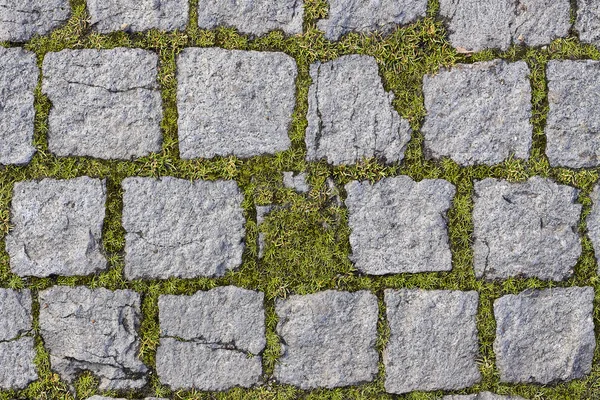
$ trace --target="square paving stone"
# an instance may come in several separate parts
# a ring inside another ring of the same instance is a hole
[[[159,180],[151,178],[132,177],[124,180],[122,185],[124,189],[123,226],[126,231],[125,240],[125,276],[129,279],[178,277],[186,278],[223,276],[226,272],[237,267],[241,264],[244,246],[245,220],[241,206],[243,196],[235,181],[189,181],[165,176]]]
[[[276,312],[279,318],[276,330],[281,339],[281,356],[275,367],[274,376],[280,383],[298,386],[302,389],[327,388],[356,385],[373,380],[377,374],[379,358],[375,346],[377,337],[378,304],[376,296],[367,291],[351,292],[328,291],[307,295],[293,295],[276,301]]]
[[[593,311],[594,289],[589,286],[526,291],[516,295],[505,295],[494,302],[494,313],[497,325],[494,347],[501,382],[546,384],[582,378],[590,373],[595,346]]]
[[[408,121],[400,117],[392,104],[394,97],[393,93],[385,91],[381,79],[375,58],[363,55],[347,55],[325,63],[318,62],[310,65],[310,74],[312,81],[308,96],[308,125],[306,133],[307,161],[316,161],[324,158],[330,163],[336,165],[356,163],[364,158],[377,157],[389,163],[398,162],[403,159],[407,144],[411,137],[411,131]]]
[[[38,81],[38,70],[35,54],[20,48],[2,48],[0,50],[0,102],[2,106],[0,110],[0,164],[25,164],[29,162],[36,151],[33,145],[34,123],[34,91]]]
[[[575,29],[577,30],[580,41],[584,43],[590,43],[599,46],[600,44],[600,3],[596,0],[577,0],[576,3],[577,14],[575,24]]]
[[[441,400],[526,400],[521,397],[517,396],[506,396],[494,394],[490,392],[482,392],[477,394],[463,395],[452,395],[444,396]]]
[[[131,0],[87,0],[87,9],[90,15],[90,23],[97,32],[104,33],[119,31],[138,32],[153,29],[164,31],[184,30],[188,21],[188,14],[189,6],[187,0],[166,0],[136,1],[133,5]]]
[[[177,60],[178,74],[177,105],[179,114],[179,142],[181,157],[185,159],[232,155],[245,158],[263,154],[270,154],[288,149],[291,143],[288,134],[295,105],[297,67],[294,59],[284,53],[230,50],[218,48],[187,48],[182,51]]]
[[[497,48],[503,50],[507,50],[511,44],[538,46],[548,44],[556,38],[566,37],[570,28],[570,0],[565,0],[440,0],[440,16],[447,21],[450,43],[463,52],[475,52],[490,48]]]
[[[39,293],[40,309],[40,328],[45,347],[50,354],[51,367],[65,380],[72,383],[82,371],[90,371],[100,380],[99,390],[137,389],[145,386],[147,367],[139,360],[140,339],[138,333],[141,315],[140,308],[140,297],[136,292],[129,290],[121,290],[111,291],[103,288],[91,289],[82,286],[76,287],[55,286]]]
[[[71,10],[69,0],[3,0],[0,9],[0,41],[23,42],[28,41],[36,35],[45,35],[67,22],[71,15]]]
[[[181,389],[194,389],[210,391],[219,391],[226,390],[235,386],[250,387],[258,382],[262,374],[261,353],[266,345],[265,330],[264,294],[232,286],[227,286],[199,292],[191,296],[163,295],[159,297],[159,314],[161,337],[156,358],[157,371],[160,381],[174,390]]]
[[[383,354],[383,361],[385,365],[385,387],[387,392],[398,394],[407,393],[412,391],[455,390],[471,386],[480,381],[481,377],[476,361],[479,354],[476,321],[478,302],[478,294],[474,291],[467,292],[440,290],[429,291],[408,289],[385,291],[386,312],[390,330],[389,342]]]
[[[6,249],[10,257],[10,266],[12,271],[19,276],[29,276],[44,277],[54,275],[68,276],[92,274],[106,268],[106,260],[102,251],[102,230],[105,214],[106,190],[104,180],[83,177],[65,180],[44,179],[40,181],[24,181],[15,183],[11,206],[11,222],[13,228],[6,237]]]
[[[376,183],[352,181],[346,185],[347,197],[345,202],[349,210],[350,242],[352,249],[351,259],[358,270],[368,274],[379,275],[395,273],[435,271],[448,271],[452,269],[447,223],[447,213],[455,193],[455,186],[444,180],[423,180],[417,183],[405,175],[393,178],[385,178]]]
[[[59,156],[87,156],[105,159],[130,159],[147,155],[161,150],[162,136],[160,126],[162,118],[162,100],[157,80],[158,56],[151,52],[139,49],[117,48],[106,50],[64,50],[46,55],[43,64],[43,93],[47,95],[52,103],[49,118],[48,146],[51,152]]]
[[[517,158],[527,158],[532,141],[531,108],[531,89],[529,79],[529,70],[525,62],[506,63],[503,59],[471,64],[460,64],[448,70],[443,69],[434,75],[425,75],[423,82],[424,100],[427,113],[422,129],[426,154],[433,158],[450,157],[460,165],[491,164],[498,164],[513,155]]]
[[[550,180],[539,177],[532,177],[527,182],[513,183],[496,179],[486,179],[475,183],[473,219],[474,225],[474,264],[476,277],[490,279],[516,277],[535,277],[546,280],[562,280],[571,276],[575,265],[581,253],[581,244],[578,232],[578,226],[582,205],[576,203],[580,191],[571,187],[557,184]]]
[[[597,94],[600,90],[600,62],[589,60],[574,61],[570,60],[553,60],[548,63],[547,69],[549,109],[545,131],[547,139],[546,153],[552,166],[562,166],[574,168],[593,167],[600,165],[600,98]]]

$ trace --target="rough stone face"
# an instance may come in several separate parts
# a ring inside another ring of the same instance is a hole
[[[390,329],[390,338],[383,355],[386,373],[385,386],[387,392],[399,394],[418,390],[427,391],[443,389],[448,390],[455,390],[471,386],[480,381],[481,377],[476,361],[478,354],[478,343],[476,321],[478,294],[474,291],[467,292],[438,290],[429,291],[408,289],[400,290],[385,290],[386,313]]]
[[[593,314],[594,291],[592,287],[571,287],[529,291],[514,295],[506,295],[494,302],[494,313],[497,324],[494,349],[501,382],[548,384],[554,382],[582,378],[590,373],[595,345]]]
[[[213,29],[219,26],[227,26],[236,28],[241,33],[255,35],[261,35],[273,30],[281,30],[288,35],[302,34],[303,13],[304,9],[303,0],[280,0],[276,1],[268,0],[236,1],[204,0],[198,3],[198,27],[206,29]]]
[[[2,0],[0,8],[0,41],[23,42],[27,41],[37,35],[45,35],[64,24],[70,18],[71,10],[69,0]]]
[[[590,195],[592,202],[592,208],[590,212],[587,217],[587,231],[588,236],[592,242],[595,252],[596,260],[600,260],[600,186],[597,184],[593,191]]]
[[[381,158],[390,163],[401,161],[404,157],[404,152],[412,134],[408,121],[402,119],[392,105],[394,95],[384,90],[376,61],[373,57],[361,55],[347,55],[325,63],[318,62],[311,65],[310,72],[312,83],[309,89],[308,126],[306,132],[307,160],[312,161],[323,159],[335,165],[356,163],[364,158],[374,157]]]
[[[533,177],[526,182],[520,183],[511,183],[495,179],[486,179],[475,183],[473,219],[474,225],[474,261],[475,273],[478,278],[490,279],[516,277],[534,277],[547,280],[562,280],[570,276],[581,252],[581,244],[577,229],[582,206],[576,203],[579,191],[571,187],[557,184],[548,179]]]
[[[105,159],[128,159],[144,156],[161,150],[162,135],[160,128],[162,117],[162,102],[157,77],[158,56],[151,52],[139,49],[117,48],[106,50],[66,50],[45,55],[43,65],[43,81],[42,90],[49,98],[53,105],[49,115],[48,145],[51,152],[59,156],[87,156]]]
[[[597,95],[600,90],[600,62],[588,60],[575,61],[571,60],[553,60],[548,63],[547,70],[549,111],[545,131],[547,139],[546,153],[552,166],[564,166],[573,168],[592,167],[600,166],[600,100]]]
[[[391,32],[396,26],[412,23],[420,17],[424,17],[427,9],[427,0],[407,0],[401,1],[389,0],[375,1],[353,0],[329,0],[329,9],[328,18],[317,22],[317,27],[325,32],[325,37],[330,40],[337,40],[343,35],[350,32],[368,33],[378,31],[386,34]]]
[[[106,194],[105,181],[84,176],[79,178],[64,180],[44,179],[40,181],[24,181],[15,183],[11,207],[11,221],[13,228],[6,237],[6,249],[10,257],[11,271],[20,276],[31,276],[44,277],[52,275],[70,276],[91,274],[106,268],[106,261],[102,251],[101,237],[105,211]]]
[[[532,141],[531,110],[531,89],[528,76],[529,70],[525,62],[506,63],[502,59],[471,64],[460,64],[448,70],[442,70],[434,75],[426,75],[423,82],[424,98],[427,115],[422,129],[425,149],[432,158],[449,157],[461,165],[494,164],[502,162],[512,154],[518,158],[527,158]]]
[[[489,48],[498,48],[506,51],[511,44],[521,44],[529,46],[537,46],[548,44],[554,39],[567,36],[570,26],[570,0],[440,0],[440,16],[447,20],[450,41],[459,51],[468,52],[479,51]]]
[[[285,187],[295,190],[301,193],[306,193],[311,189],[307,183],[307,173],[300,173],[296,174],[296,173],[289,171],[283,172],[283,183]]]
[[[197,293],[192,296],[163,295],[159,297],[159,316],[161,332],[161,343],[157,351],[157,372],[161,382],[175,389],[191,388],[208,391],[226,390],[235,386],[249,387],[258,382],[262,374],[261,353],[266,344],[265,333],[264,294],[232,286],[228,286]]]
[[[187,48],[178,56],[178,86],[177,95],[180,153],[182,158],[209,158],[219,155],[233,155],[244,158],[286,150],[291,144],[288,134],[295,102],[297,68],[294,59],[283,53],[231,50],[217,48]]]
[[[482,392],[477,394],[463,395],[452,395],[444,396],[441,400],[526,400],[521,397],[517,396],[504,396],[495,394],[488,392]]]
[[[188,21],[188,12],[189,6],[187,0],[170,0],[136,1],[134,5],[130,0],[87,0],[87,8],[91,17],[90,23],[99,33],[106,33],[122,30],[132,32],[137,32],[155,29],[163,31],[184,30]]]
[[[73,287],[55,286],[40,293],[40,327],[45,346],[50,354],[51,367],[66,381],[73,382],[81,371],[89,370],[100,379],[99,389],[104,390],[132,389],[142,387],[146,382],[147,367],[138,359],[140,340],[137,332],[140,322],[140,298],[137,293],[129,290],[121,290],[111,291],[103,288],[91,289],[84,287]]]
[[[349,225],[351,229],[350,242],[352,249],[352,260],[357,268],[364,273],[378,275],[397,273],[451,270],[451,254],[449,245],[446,215],[455,193],[455,187],[445,180],[424,180],[418,183],[405,175],[393,178],[385,178],[376,183],[353,181],[346,185],[347,196],[346,203],[349,213]]]
[[[378,372],[378,356],[375,346],[377,335],[378,306],[376,297],[368,291],[351,292],[327,291],[304,296],[293,295],[284,300],[276,300],[276,312],[279,318],[277,329],[282,341],[281,350],[281,357],[275,367],[274,377],[281,383],[298,386],[302,389],[310,389],[320,387],[330,388],[355,385],[373,380]]]
[[[126,231],[125,260],[125,275],[128,279],[177,277],[186,278],[205,276],[221,276],[240,265],[242,260],[245,221],[241,207],[243,196],[235,181],[189,181],[165,176],[159,180],[151,178],[132,177],[123,180],[124,195],[123,226]]]
[[[586,43],[590,43],[596,45],[600,45],[600,4],[595,0],[577,0],[577,15],[575,24],[575,28],[578,32],[580,41]]]
[[[256,216],[257,214],[256,221],[259,227],[264,221],[267,215],[273,210],[274,206],[272,204],[267,206],[256,206]],[[258,236],[258,257],[261,258],[264,256],[264,251],[266,246],[265,237],[265,233],[259,231]]]
[[[0,103],[2,107],[0,111],[0,164],[25,164],[29,162],[36,151],[33,145],[34,123],[34,92],[38,79],[38,71],[35,54],[19,48],[2,48],[0,50]],[[0,16],[2,11],[0,6]]]

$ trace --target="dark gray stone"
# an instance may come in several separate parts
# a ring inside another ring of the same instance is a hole
[[[507,396],[499,395],[488,392],[482,392],[477,394],[463,395],[452,395],[444,396],[441,400],[526,400],[521,397],[517,396]]]
[[[590,373],[595,346],[593,311],[594,289],[590,287],[572,287],[541,290],[529,290],[516,295],[505,295],[494,302],[494,313],[497,325],[494,347],[501,382],[546,384],[582,378]]]
[[[15,183],[11,206],[11,222],[13,228],[6,237],[6,249],[10,257],[10,266],[12,271],[19,276],[29,276],[44,277],[52,275],[70,276],[91,274],[106,268],[106,260],[102,252],[102,230],[105,214],[106,190],[104,180],[83,177],[65,180],[44,179],[40,181],[24,181]]]
[[[289,188],[301,193],[306,193],[311,189],[307,183],[307,173],[300,173],[296,174],[295,172],[287,171],[283,173],[283,183],[286,188]]]
[[[284,300],[278,299],[276,303],[276,312],[279,318],[277,332],[281,338],[281,357],[275,367],[274,376],[280,383],[298,386],[302,389],[310,389],[319,387],[330,388],[355,385],[373,380],[378,372],[378,355],[375,346],[377,337],[378,304],[376,296],[366,290],[352,293],[330,290],[310,295],[293,295]]]
[[[427,115],[422,129],[426,154],[433,158],[450,157],[460,165],[497,164],[513,155],[517,158],[527,158],[532,141],[531,108],[531,86],[528,78],[529,70],[525,62],[506,63],[503,59],[471,64],[459,64],[448,70],[441,70],[437,74],[424,76],[423,86]]]
[[[0,9],[0,41],[23,42],[28,41],[36,35],[45,35],[67,22],[71,14],[71,10],[69,0],[3,0]]]
[[[447,212],[451,205],[455,190],[453,185],[443,180],[424,180],[416,182],[406,175],[392,178],[385,178],[376,183],[352,181],[346,185],[347,198],[346,203],[349,212],[350,242],[352,249],[351,258],[357,269],[368,274],[381,275],[393,273],[412,273],[430,271],[448,271],[452,269],[447,226]]]
[[[577,13],[575,25],[575,28],[578,32],[580,41],[584,43],[590,43],[599,46],[600,44],[600,4],[595,0],[576,0],[577,8]]]
[[[49,53],[44,57],[42,90],[52,102],[49,118],[48,146],[50,151],[59,156],[87,156],[105,159],[128,159],[144,156],[161,150],[162,136],[160,126],[162,118],[162,101],[157,79],[158,55],[142,49],[116,48],[107,50],[64,50],[57,53]]]
[[[111,291],[103,288],[91,289],[82,286],[74,287],[55,286],[40,293],[40,328],[45,347],[50,354],[51,367],[65,380],[72,383],[82,371],[90,371],[100,379],[99,388],[103,390],[136,389],[145,385],[147,368],[138,358],[140,343],[138,332],[141,314],[140,309],[140,296],[131,290],[121,290]]]
[[[600,185],[596,185],[593,191],[590,195],[592,202],[592,207],[590,212],[587,217],[587,234],[591,241],[593,245],[595,253],[596,261],[600,260]]]
[[[125,240],[125,276],[129,279],[178,277],[183,278],[193,278],[203,276],[221,276],[240,265],[242,260],[245,221],[241,205],[243,197],[235,181],[189,181],[166,176],[159,180],[152,178],[131,177],[124,180],[122,185],[124,189],[123,226],[126,231]]]
[[[376,61],[373,57],[362,55],[347,55],[325,63],[318,62],[310,66],[310,74],[312,83],[309,89],[308,122],[306,133],[307,161],[316,161],[324,158],[330,163],[335,165],[356,163],[364,158],[376,157],[390,163],[402,161],[406,146],[411,137],[411,131],[408,121],[402,119],[392,105],[394,95],[384,90]]]
[[[245,158],[263,154],[269,154],[288,149],[291,143],[288,134],[295,105],[297,67],[294,59],[284,53],[230,50],[218,48],[187,48],[182,51],[178,58],[178,79],[177,102],[179,117],[179,143],[181,157],[185,159],[198,158],[209,158],[219,155],[233,155]]]
[[[571,276],[575,265],[581,252],[580,238],[577,229],[582,206],[576,203],[580,191],[571,187],[557,184],[550,180],[539,177],[532,177],[527,182],[515,183],[490,178],[475,183],[473,219],[474,225],[474,261],[475,273],[478,278],[490,279],[516,277],[534,277],[547,280],[562,280]]]
[[[480,381],[481,377],[476,361],[479,355],[476,321],[478,302],[478,294],[474,291],[467,292],[440,290],[400,289],[402,290],[385,290],[386,313],[390,331],[390,338],[382,356],[385,367],[385,387],[387,392],[398,394],[407,393],[412,391],[455,390],[471,386]]]
[[[266,345],[265,333],[264,294],[232,286],[221,287],[187,296],[163,295],[159,297],[159,315],[161,334],[161,343],[158,349],[156,362],[159,379],[174,390],[188,388],[211,391],[226,390],[235,386],[249,387],[259,382],[262,372],[262,367],[260,354]]]
[[[163,31],[184,30],[188,21],[188,14],[189,6],[187,0],[154,0],[148,1],[138,0],[134,1],[128,0],[87,0],[87,8],[90,15],[90,23],[99,33],[107,33],[115,31],[122,31],[137,32],[155,29]]]

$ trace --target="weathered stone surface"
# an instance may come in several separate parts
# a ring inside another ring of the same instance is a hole
[[[447,271],[452,269],[446,215],[455,193],[455,187],[445,180],[424,180],[416,182],[406,175],[392,178],[385,178],[376,183],[352,181],[346,185],[347,196],[346,203],[349,213],[349,225],[351,229],[350,242],[352,249],[351,258],[357,269],[368,274],[380,275],[394,273],[434,271]]]
[[[188,14],[189,6],[187,0],[168,0],[136,1],[134,5],[130,0],[87,0],[87,8],[90,15],[90,23],[99,33],[106,33],[117,31],[139,32],[154,29],[165,31],[184,30],[188,21]]]
[[[452,395],[444,396],[441,400],[526,400],[521,397],[517,396],[507,396],[499,395],[489,392],[482,392],[477,394],[463,395]]]
[[[105,211],[106,192],[105,181],[84,176],[79,178],[64,180],[44,179],[40,181],[24,181],[15,183],[11,206],[11,221],[13,228],[6,237],[6,249],[10,257],[11,270],[17,275],[43,277],[53,275],[71,276],[92,274],[106,267],[106,261],[102,251],[101,237]]]
[[[29,290],[16,291],[16,290],[0,288],[0,342],[4,342],[12,340],[26,333],[32,329],[32,298]]]
[[[422,130],[425,138],[424,145],[427,153],[434,158],[449,157],[461,165],[488,164],[498,164],[513,154],[518,158],[527,158],[532,141],[531,108],[531,89],[528,77],[529,70],[525,62],[506,63],[503,59],[471,64],[460,64],[448,70],[442,70],[436,74],[424,76],[423,87],[427,114]]]
[[[489,48],[498,48],[505,51],[512,44],[521,44],[529,46],[537,46],[548,44],[554,39],[567,36],[570,26],[570,0],[522,0],[518,1],[508,0],[440,0],[440,16],[447,20],[450,42],[462,52],[480,51]]]
[[[323,292],[304,296],[294,295],[276,302],[276,312],[279,318],[277,329],[282,341],[281,350],[281,357],[275,367],[274,377],[281,383],[294,385],[304,389],[321,387],[330,388],[353,385],[374,380],[378,370],[378,356],[375,346],[377,335],[378,306],[376,297],[368,291],[360,291],[352,293],[328,290]]]
[[[596,45],[600,45],[600,4],[595,0],[577,0],[577,15],[575,24],[575,28],[578,32],[580,41],[586,43],[590,43]]]
[[[549,109],[545,131],[547,139],[546,153],[552,166],[564,166],[573,168],[594,167],[600,165],[600,100],[597,95],[600,90],[600,62],[589,60],[553,60],[548,63],[547,69]]]
[[[69,0],[3,0],[0,7],[0,41],[25,42],[37,35],[45,35],[64,24],[70,18],[71,10]]]
[[[302,34],[303,15],[304,9],[303,0],[280,0],[276,1],[268,0],[237,1],[205,0],[198,3],[198,27],[206,29],[212,29],[222,25],[236,28],[241,33],[255,35],[261,35],[273,30],[282,30],[285,34]]]
[[[580,378],[590,373],[595,345],[593,314],[594,291],[592,287],[570,287],[528,291],[515,295],[506,295],[494,302],[494,313],[497,325],[494,346],[501,382],[533,382],[543,384]]]
[[[329,7],[328,18],[317,22],[317,27],[325,32],[325,37],[330,40],[337,40],[343,35],[350,32],[369,33],[377,31],[385,34],[390,33],[396,26],[412,23],[420,17],[424,17],[427,9],[427,0],[409,0],[401,1],[389,0],[375,1],[353,0],[329,0]]]
[[[37,67],[35,54],[20,48],[8,48],[0,47],[0,103],[2,107],[0,111],[0,164],[25,164],[29,162],[36,151],[33,145],[34,123],[34,90],[37,84],[39,71]]]
[[[401,161],[404,157],[404,152],[412,134],[408,121],[402,119],[392,105],[394,95],[384,90],[376,61],[373,57],[361,55],[347,55],[325,63],[318,62],[311,65],[310,72],[312,83],[309,89],[308,125],[306,133],[307,159],[313,161],[324,159],[335,165],[356,163],[364,158],[374,157],[381,158],[390,163]]]
[[[594,249],[597,262],[600,258],[600,185],[596,185],[596,186],[590,195],[592,202],[592,208],[590,212],[587,217],[587,224],[588,236],[592,242]]]
[[[51,152],[60,156],[89,156],[104,159],[129,159],[160,151],[162,138],[160,127],[162,116],[162,102],[157,78],[158,56],[151,52],[139,49],[117,48],[106,50],[65,50],[55,53],[49,53],[44,57],[42,91],[48,96],[53,105],[49,115],[48,145]]]
[[[481,377],[476,361],[478,354],[478,343],[476,321],[478,302],[478,294],[474,291],[465,292],[440,290],[426,291],[421,289],[385,290],[386,313],[390,329],[390,338],[383,355],[386,373],[385,386],[387,392],[399,394],[417,390],[427,391],[443,389],[454,390],[471,386],[480,381]]]
[[[259,227],[264,221],[267,215],[273,210],[274,206],[269,204],[268,206],[256,206],[256,222]],[[265,233],[259,231],[258,236],[258,257],[261,258],[264,256],[264,251],[266,246],[265,237]]]
[[[300,173],[296,174],[295,172],[287,171],[283,173],[283,183],[286,188],[292,189],[301,193],[306,193],[311,189],[307,183],[307,173]]]
[[[249,387],[258,382],[262,374],[261,353],[265,346],[265,320],[263,302],[265,296],[261,293],[232,286],[228,286],[197,293],[192,296],[163,295],[159,297],[159,315],[161,334],[161,343],[157,351],[157,372],[161,382],[175,389],[192,388],[202,390],[226,390],[235,386]]]
[[[123,226],[126,231],[125,260],[125,275],[128,279],[177,277],[188,278],[203,276],[221,276],[240,265],[242,260],[245,221],[241,207],[243,196],[235,181],[189,181],[165,176],[159,180],[151,178],[132,177],[123,180],[124,195]]]
[[[562,280],[570,276],[581,252],[581,246],[577,228],[582,206],[576,203],[579,191],[571,187],[557,184],[550,180],[539,177],[532,177],[527,182],[513,183],[496,179],[486,179],[475,183],[473,219],[474,225],[474,261],[475,273],[478,278],[492,279],[514,277],[535,277],[548,280]]]
[[[93,396],[86,399],[89,400],[127,400],[124,398],[119,398],[107,397],[96,395]],[[169,400],[165,398],[147,397],[143,399],[146,400]]]
[[[140,388],[145,384],[147,368],[138,358],[140,342],[138,332],[140,320],[140,298],[137,293],[129,290],[121,290],[111,291],[103,288],[91,289],[82,286],[74,287],[55,286],[40,293],[40,328],[45,347],[49,351],[51,366],[66,381],[73,382],[81,371],[89,370],[100,379],[99,389],[103,390]]]

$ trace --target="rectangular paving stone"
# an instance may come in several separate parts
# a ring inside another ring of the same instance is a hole
[[[531,89],[529,79],[529,70],[525,62],[521,61],[510,63],[498,59],[493,61],[479,62],[472,64],[459,64],[448,70],[443,69],[432,75],[425,75],[423,82],[424,100],[427,113],[422,129],[426,154],[431,158],[449,157],[461,165],[466,166],[478,164],[498,164],[513,155],[517,158],[527,159],[532,142],[531,107]]]
[[[281,356],[275,366],[274,377],[280,383],[293,385],[305,390],[316,388],[330,388],[355,385],[372,381],[378,372],[378,356],[375,346],[377,338],[378,302],[376,296],[366,290],[352,293],[329,290],[309,295],[294,295],[276,301],[276,312],[279,318],[276,330],[281,339]]]
[[[0,9],[0,41],[23,42],[27,41],[38,35],[45,35],[65,24],[71,15],[71,11],[69,0],[3,0]]]
[[[245,158],[263,154],[270,154],[288,149],[291,143],[288,134],[295,102],[297,68],[294,59],[284,53],[231,50],[216,48],[186,48],[179,54],[177,62],[178,74],[177,104],[179,115],[179,146],[181,157],[185,159],[232,155]]]
[[[159,380],[174,390],[181,389],[194,389],[210,391],[222,391],[236,386],[249,387],[259,382],[262,373],[261,354],[266,344],[265,331],[264,294],[232,286],[227,286],[199,292],[191,296],[162,295],[159,297],[160,345],[157,350],[156,363]]]
[[[103,159],[130,159],[144,156],[161,150],[162,136],[160,126],[162,118],[162,100],[157,80],[158,62],[157,54],[141,49],[117,48],[105,50],[86,49],[82,50],[64,50],[46,55],[43,64],[43,79],[42,90],[52,102],[49,118],[48,145],[51,152],[59,156],[88,156]]]
[[[385,290],[386,313],[390,331],[390,338],[383,354],[383,361],[385,365],[385,388],[388,393],[402,394],[413,391],[454,390],[470,387],[482,379],[476,361],[479,355],[476,322],[478,302],[478,293],[474,291],[464,292],[458,291],[438,290],[426,291],[418,289],[402,289],[400,290]]]
[[[6,237],[6,249],[10,258],[10,265],[12,272],[20,276],[28,276],[45,277],[55,275],[65,276],[86,275],[92,274],[106,268],[106,261],[102,249],[102,229],[105,215],[106,187],[105,181],[84,176],[66,180],[43,179],[39,181],[22,181],[14,184],[11,206],[11,223],[13,227]]]
[[[187,0],[165,0],[137,1],[133,3],[129,0],[87,0],[87,9],[90,15],[90,24],[97,32],[106,33],[117,31],[139,32],[154,29],[163,31],[184,30],[188,21],[189,5]]]
[[[39,293],[40,309],[40,328],[45,347],[49,351],[52,370],[58,373],[63,380],[72,384],[82,371],[89,371],[99,378],[99,390],[139,389],[145,385],[147,368],[139,359],[140,339],[138,332],[141,314],[140,309],[140,297],[136,292],[129,290],[121,290],[111,291],[103,288],[91,289],[81,286],[75,287],[55,286]]]
[[[571,276],[575,265],[581,253],[581,244],[578,232],[578,224],[582,206],[576,203],[580,191],[571,187],[557,184],[547,178],[533,177],[525,182],[515,183],[489,178],[475,183],[473,218],[474,228],[474,264],[476,277],[490,279],[517,277],[535,277],[546,280],[562,280]]]
[[[447,223],[447,213],[451,205],[455,192],[455,187],[445,180],[424,180],[416,182],[406,175],[393,178],[384,178],[376,183],[352,181],[346,185],[347,198],[345,202],[349,212],[350,242],[352,249],[351,259],[358,270],[367,274],[380,275],[396,273],[435,271],[448,271],[452,269]]]
[[[600,187],[597,183],[590,195],[592,202],[591,212],[587,216],[586,222],[587,224],[587,234],[591,241],[594,248],[595,256],[597,261],[600,267],[600,262],[598,262],[600,258]]]
[[[376,61],[373,57],[361,55],[347,55],[326,63],[316,62],[310,66],[310,74],[312,81],[308,95],[308,126],[306,132],[307,161],[316,161],[324,159],[329,163],[336,165],[357,163],[364,158],[376,157],[390,163],[399,162],[403,159],[407,144],[411,137],[411,131],[408,121],[400,117],[392,104],[394,96],[392,92],[386,92],[383,86]]]
[[[245,220],[241,206],[243,196],[235,181],[189,181],[166,176],[159,180],[151,178],[132,177],[124,180],[122,185],[124,190],[122,223],[125,230],[125,276],[129,279],[157,278],[164,279],[171,277],[192,278],[203,276],[213,277],[222,276],[228,271],[238,267],[241,263],[244,246]]]
[[[578,33],[579,40],[584,43],[589,43],[598,46],[600,45],[600,3],[596,0],[576,0],[576,6],[577,12],[575,24],[575,29]]]
[[[501,382],[546,384],[583,378],[590,373],[595,346],[593,311],[594,289],[590,287],[571,287],[540,290],[530,290],[514,295],[503,296],[494,302],[494,314],[497,326],[494,347]]]

